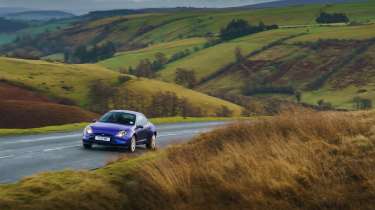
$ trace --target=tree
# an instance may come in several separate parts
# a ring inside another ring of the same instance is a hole
[[[316,22],[319,23],[327,24],[332,23],[348,23],[350,21],[346,14],[342,13],[336,13],[330,14],[325,12],[321,12],[319,16],[319,17],[316,18]]]
[[[116,50],[115,46],[112,42],[108,42],[104,44],[99,46],[100,45],[95,45],[90,48],[84,45],[79,46],[76,48],[71,56],[69,55],[65,56],[72,59],[74,63],[92,63],[112,57],[116,52]]]
[[[173,62],[175,61],[183,58],[186,57],[191,54],[191,50],[189,49],[185,49],[185,50],[177,52],[178,53],[173,54],[169,60],[168,59],[168,63]]]
[[[136,76],[140,77],[144,77],[151,78],[155,77],[155,72],[154,72],[152,64],[150,60],[148,59],[144,59],[140,61],[136,68],[134,72]]]
[[[202,117],[203,115],[203,113],[200,107],[196,107],[185,98],[181,98],[183,99],[180,99],[180,108],[181,112],[180,115],[185,118],[188,117]]]
[[[221,30],[220,35],[221,39],[224,40],[229,40],[242,36],[249,34],[250,30],[251,32],[251,27],[248,22],[242,19],[234,19],[224,28]]]
[[[162,116],[165,117],[170,117],[179,115],[180,111],[180,101],[176,94],[173,92],[159,92],[152,97],[152,102],[150,108],[151,116],[158,117]]]
[[[373,107],[372,100],[370,99],[358,97],[353,98],[354,106],[357,110],[364,110],[371,109]]]
[[[235,55],[237,63],[240,63],[245,60],[245,56],[243,55],[242,50],[240,47],[236,47],[235,50]]]
[[[101,80],[97,80],[90,83],[89,87],[89,91],[88,96],[90,108],[92,111],[100,113],[106,112],[109,108],[110,101],[114,95],[115,91],[113,87],[106,82],[104,82]]]
[[[296,91],[295,94],[297,102],[300,103],[302,99],[302,93],[300,91]]]
[[[324,110],[329,110],[333,108],[332,104],[323,100],[324,99],[320,99],[318,102],[318,105],[319,109]]]
[[[154,55],[156,56],[154,56],[156,61],[162,65],[164,65],[168,63],[168,59],[166,55],[163,53],[159,52]]]
[[[178,68],[176,71],[175,82],[180,85],[190,88],[193,88],[197,83],[195,72],[194,70],[189,70],[181,68]]]
[[[73,54],[73,59],[74,63],[86,63],[88,60],[88,56],[87,47],[85,45],[81,45],[79,46],[78,46],[75,50]]]
[[[219,117],[231,117],[233,115],[233,111],[228,108],[228,107],[223,105],[218,111],[217,109],[216,115]]]
[[[254,26],[250,24],[245,20],[241,19],[234,19],[225,27],[221,29],[220,34],[220,38],[225,41],[229,40],[243,36],[267,30],[271,30],[279,27],[276,25],[267,26],[262,22],[258,23],[260,24],[256,26]]]

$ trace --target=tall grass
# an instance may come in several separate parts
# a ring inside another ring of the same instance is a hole
[[[342,210],[369,209],[375,209],[375,170],[374,129],[370,129],[370,124],[361,120],[353,120],[352,114],[300,112],[295,112],[281,115],[272,119],[260,120],[255,123],[239,124],[204,135],[187,145],[170,149],[166,158],[160,159],[148,164],[137,173],[138,186],[133,188],[131,194],[139,194],[143,196],[133,196],[135,202],[131,202],[133,209],[253,209],[261,210],[282,209],[309,209],[313,210],[322,209],[338,209]]]
[[[0,187],[0,209],[73,209],[97,210],[102,209],[137,209],[216,210],[236,210],[240,209],[271,210],[373,210],[375,197],[375,112],[341,113],[328,112],[322,113],[306,111],[291,111],[272,118],[260,119],[247,123],[236,124],[200,136],[189,144],[171,147],[165,151],[150,154],[137,159],[123,159],[95,172],[66,172],[46,174],[27,179],[17,184]]]

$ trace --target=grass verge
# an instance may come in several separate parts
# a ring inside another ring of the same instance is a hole
[[[0,129],[0,136],[4,136],[21,135],[26,135],[41,134],[57,132],[64,132],[75,131],[81,129],[82,129],[89,124],[87,123],[73,123],[75,124],[58,125],[54,126],[50,126],[38,128],[22,129]]]

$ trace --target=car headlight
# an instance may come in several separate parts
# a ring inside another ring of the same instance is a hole
[[[125,131],[119,131],[116,135],[116,137],[121,138],[125,137],[127,134],[127,132]]]
[[[89,126],[87,126],[84,131],[85,134],[92,134],[93,132],[92,128]]]

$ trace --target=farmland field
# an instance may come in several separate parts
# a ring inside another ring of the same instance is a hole
[[[160,73],[160,78],[167,81],[173,81],[175,74],[177,68],[184,68],[191,69],[195,71],[198,79],[201,79],[210,75],[214,73],[221,68],[235,61],[235,56],[234,52],[237,47],[242,49],[244,55],[249,54],[254,51],[260,49],[268,44],[283,38],[298,34],[305,31],[305,29],[280,29],[271,31],[259,33],[254,35],[243,37],[224,43],[202,50],[182,59],[168,65]]]
[[[135,68],[141,60],[146,59],[154,60],[155,53],[163,53],[169,58],[175,53],[182,51],[186,49],[193,50],[194,47],[199,47],[205,43],[205,39],[201,38],[193,38],[191,39],[181,40],[158,44],[139,50],[122,52],[118,53],[115,57],[102,61],[99,64],[111,69],[118,70],[122,68],[127,68],[131,67]]]

